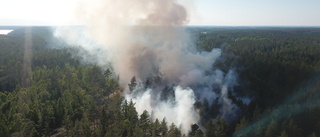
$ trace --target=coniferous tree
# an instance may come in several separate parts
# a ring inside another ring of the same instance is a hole
[[[165,119],[164,117],[161,123],[161,136],[165,137],[168,131],[167,123]]]
[[[176,126],[174,123],[172,123],[169,128],[168,135],[168,137],[181,137],[182,136],[181,132]]]
[[[135,76],[131,79],[130,83],[129,85],[128,83],[129,89],[131,92],[136,88],[137,84]]]
[[[151,123],[150,122],[150,117],[148,111],[144,110],[142,114],[140,116],[139,125],[142,131],[146,134],[148,134],[149,130],[150,130],[149,128]]]

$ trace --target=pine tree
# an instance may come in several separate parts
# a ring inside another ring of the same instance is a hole
[[[283,130],[280,135],[280,136],[277,137],[288,137],[288,135],[287,135],[285,130]]]
[[[235,128],[235,132],[237,132],[241,130],[248,125],[248,119],[246,117],[242,117],[240,121],[241,122],[237,124]]]
[[[166,136],[166,135],[168,131],[167,123],[164,117],[161,123],[161,136],[164,136],[162,137]]]
[[[108,125],[107,121],[108,123],[107,114],[105,109],[104,106],[101,112],[100,121],[100,133],[101,131],[100,135],[102,136],[106,136],[105,135],[107,131],[107,123]]]
[[[229,126],[227,122],[222,118],[221,117],[217,117],[215,120],[214,124],[212,126],[212,122],[211,125],[209,122],[208,125],[207,124],[209,131],[207,131],[207,136],[209,136],[209,135],[213,137],[223,137],[227,136],[227,134],[229,130]]]
[[[140,116],[139,125],[142,130],[146,135],[149,131],[148,132],[150,125],[150,117],[148,111],[144,110],[142,114]]]
[[[168,137],[181,137],[182,136],[181,132],[176,126],[173,122],[170,126],[168,133]]]
[[[131,81],[129,85],[128,83],[129,89],[131,92],[135,89],[137,84],[135,76],[131,79]]]
[[[152,128],[152,136],[160,136],[161,134],[161,125],[157,117],[155,121],[152,125],[153,125]]]
[[[207,128],[206,132],[206,136],[210,137],[214,137],[215,134],[213,128],[214,130],[214,125],[212,121],[214,120],[210,119],[209,119],[206,125],[206,130]]]
[[[265,133],[265,137],[274,137],[276,135],[278,127],[277,128],[277,124],[275,120],[272,120],[268,126],[267,127]]]

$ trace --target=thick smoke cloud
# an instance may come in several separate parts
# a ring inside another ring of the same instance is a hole
[[[151,89],[149,89],[137,95],[129,94],[125,98],[130,99],[134,102],[136,102],[136,107],[137,111],[141,113],[145,110],[152,113],[151,114],[152,118],[154,119],[156,118],[161,119],[165,118],[166,120],[167,121],[175,123],[181,130],[184,133],[188,133],[188,131],[191,125],[198,122],[199,118],[198,112],[196,111],[195,110],[193,106],[196,100],[194,99],[196,98],[192,89],[188,88],[184,89],[182,87],[178,86],[173,90],[175,90],[174,94],[175,98],[170,100],[160,101],[160,96],[153,96],[156,95],[152,92],[157,92]]]
[[[79,45],[88,52],[84,58],[85,60],[94,62],[102,66],[110,65],[119,76],[121,85],[126,86],[132,77],[136,75],[137,80],[143,83],[149,78],[160,77],[162,82],[158,82],[155,87],[141,88],[146,86],[141,84],[132,92],[126,91],[126,99],[135,101],[139,115],[146,109],[151,113],[153,120],[157,118],[161,119],[165,117],[169,124],[173,121],[186,135],[190,128],[191,124],[198,123],[200,119],[198,112],[194,107],[195,100],[202,100],[206,98],[210,103],[217,99],[222,108],[220,110],[222,117],[228,117],[234,113],[237,108],[228,97],[228,91],[235,83],[232,69],[226,74],[219,70],[213,70],[212,66],[221,54],[221,49],[214,49],[210,52],[201,52],[197,51],[192,40],[183,26],[189,22],[188,10],[185,7],[174,0],[86,0],[78,2],[76,13],[77,17],[85,27],[58,27],[55,32],[55,36],[63,39],[71,45]],[[163,88],[171,84],[175,84],[172,96],[163,100],[162,96]]]

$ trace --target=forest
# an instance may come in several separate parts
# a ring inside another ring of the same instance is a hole
[[[0,35],[0,135],[4,137],[9,136],[74,136],[141,137],[145,136],[160,137],[177,137],[181,136],[202,137],[313,137],[320,136],[320,28],[302,27],[208,27],[191,26],[185,28],[190,34],[199,51],[210,51],[215,48],[222,49],[222,55],[213,66],[227,72],[230,67],[236,70],[238,82],[229,98],[240,108],[235,120],[229,121],[217,114],[214,102],[211,107],[208,102],[197,101],[194,105],[199,110],[201,121],[190,126],[189,134],[183,134],[177,125],[168,122],[164,119],[152,119],[151,112],[145,111],[139,115],[136,110],[134,101],[124,99],[123,92],[125,88],[133,89],[138,83],[133,75],[128,87],[119,86],[119,74],[114,73],[113,68],[102,67],[93,63],[84,62],[76,53],[82,53],[84,49],[76,46],[70,47],[64,46],[64,43],[54,38],[50,27],[17,27],[7,35]],[[249,98],[249,103],[238,100],[238,96]]]

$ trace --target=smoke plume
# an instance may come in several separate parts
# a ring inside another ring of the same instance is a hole
[[[204,100],[205,98],[211,102],[216,99],[222,107],[220,110],[222,116],[227,117],[234,112],[237,108],[228,97],[228,91],[234,84],[233,71],[231,70],[226,74],[219,70],[213,70],[213,65],[221,54],[221,49],[213,49],[211,52],[199,51],[195,48],[194,43],[183,26],[189,22],[189,17],[188,10],[181,4],[174,0],[92,0],[84,1],[77,3],[76,16],[86,27],[58,27],[55,32],[55,36],[63,39],[72,45],[79,45],[89,53],[93,58],[85,55],[84,59],[88,61],[92,61],[102,66],[111,65],[116,74],[119,74],[121,85],[126,86],[134,75],[140,83],[131,93],[127,88],[125,98],[131,100],[136,103],[136,107],[139,114],[146,110],[151,113],[153,119],[157,118],[161,119],[165,117],[169,124],[174,123],[186,134],[190,128],[191,124],[198,123],[200,118],[198,111],[194,106],[195,100]],[[147,79],[154,83],[148,86],[144,83]],[[169,86],[174,88],[171,90],[163,90]],[[155,80],[159,78],[162,80]]]

